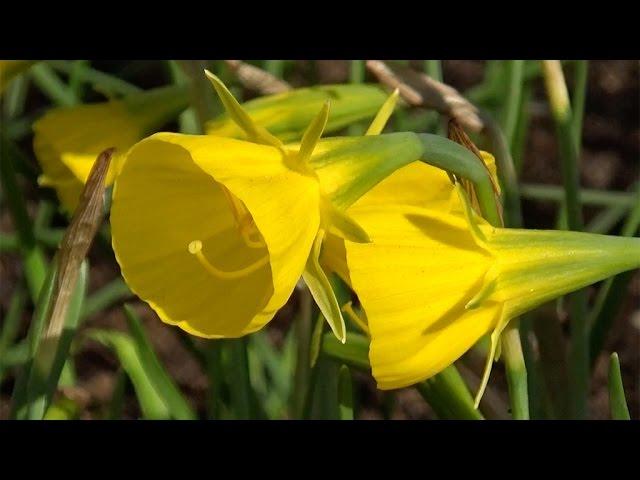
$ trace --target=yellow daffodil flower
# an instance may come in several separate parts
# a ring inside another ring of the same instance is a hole
[[[491,349],[476,404],[486,385],[500,335],[509,320],[545,302],[625,270],[640,267],[640,240],[574,232],[495,228],[475,214],[461,188],[454,188],[446,173],[425,165],[418,171],[413,164],[396,171],[347,210],[369,235],[371,243],[357,244],[331,235],[326,239],[323,262],[350,284],[358,296],[366,315],[371,338],[370,363],[379,388],[385,390],[405,387],[431,377],[455,361],[485,334],[491,334]],[[393,192],[403,187],[409,189],[394,197]]]
[[[115,184],[111,214],[113,246],[124,277],[134,292],[153,307],[162,320],[203,338],[236,337],[258,330],[285,304],[301,275],[337,337],[345,341],[344,321],[334,294],[318,260],[323,240],[328,233],[357,242],[368,242],[366,234],[343,210],[392,171],[419,158],[423,148],[415,134],[393,134],[369,137],[319,139],[329,119],[327,103],[308,127],[300,143],[286,145],[253,120],[215,76],[207,73],[232,120],[245,132],[248,141],[209,135],[156,134],[136,144],[129,152]]]
[[[52,109],[34,123],[34,150],[43,172],[39,180],[40,185],[54,187],[64,209],[70,212],[74,210],[78,202],[84,184],[99,153],[110,147],[117,148],[107,178],[107,185],[111,184],[120,166],[121,160],[128,149],[138,141],[173,118],[187,106],[188,99],[184,89],[175,87],[166,87],[108,102]]]
[[[324,130],[325,134],[336,131],[358,121],[373,118],[388,97],[383,90],[374,85],[358,84],[350,85],[326,85],[295,89],[284,93],[265,96],[243,103],[243,108],[255,123],[267,129],[274,135],[285,142],[299,140],[301,135],[317,113],[328,100],[331,104],[331,113]],[[218,136],[242,139],[248,139],[245,131],[233,121],[229,114],[225,114],[207,123],[206,133]]]

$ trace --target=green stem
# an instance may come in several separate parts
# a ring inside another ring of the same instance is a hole
[[[115,76],[91,68],[88,64],[79,66],[74,61],[48,61],[47,63],[56,70],[66,73],[70,75],[74,73],[79,80],[91,84],[95,89],[109,93],[125,96],[142,92],[143,90],[138,87]]]
[[[432,78],[436,80],[441,82],[443,81],[442,66],[440,60],[424,60],[424,70],[427,75]]]
[[[208,120],[214,117],[217,112],[214,93],[210,83],[207,79],[204,73],[204,69],[208,67],[208,61],[204,60],[190,60],[186,61],[178,61],[178,62],[190,80],[190,86],[191,104],[196,114],[198,133],[205,133],[205,125]]]
[[[507,377],[512,414],[513,418],[517,420],[529,420],[528,384],[527,386],[527,371],[523,355],[517,320],[512,320],[503,332],[501,337],[502,353],[504,357]]]
[[[490,140],[493,152],[495,156],[497,169],[502,189],[502,196],[504,199],[504,212],[506,225],[513,228],[517,228],[522,226],[522,221],[519,186],[516,173],[510,151],[508,142],[497,123],[487,114],[483,113],[482,115],[485,125],[486,132]]]
[[[496,122],[487,114],[483,114],[486,132],[490,139],[494,153],[505,205],[504,212],[505,225],[512,228],[522,227],[522,219],[519,188],[515,169],[510,151],[509,142]],[[519,321],[514,318],[506,328],[501,337],[502,350],[506,369],[512,413],[514,419],[529,419],[529,398],[527,378],[527,367],[524,356],[518,327]],[[522,78],[522,64],[515,68],[520,71],[515,73],[521,88]],[[513,109],[516,114],[519,109],[520,98],[518,93],[518,98],[513,101]],[[525,346],[529,360],[534,360],[528,349],[528,342]],[[517,119],[513,120],[514,127]]]
[[[82,70],[89,65],[89,60],[78,60],[73,62],[69,76],[69,80],[68,85],[77,102],[82,102],[82,96],[83,85],[84,81],[81,74]]]
[[[25,274],[32,300],[37,302],[39,292],[46,276],[47,268],[44,254],[37,244],[30,219],[28,215],[23,195],[18,185],[12,157],[8,154],[8,149],[4,147],[8,142],[3,135],[0,163],[0,182],[3,188],[5,198],[11,212],[19,240],[20,248],[24,263]]]
[[[10,302],[9,307],[3,320],[2,328],[0,332],[0,383],[1,383],[4,370],[8,367],[4,361],[6,351],[13,343],[18,333],[27,297],[26,291],[22,285],[19,285],[14,292]]]
[[[573,111],[572,125],[577,154],[580,155],[581,143],[582,127],[584,114],[588,75],[588,61],[584,60],[578,60],[575,65],[575,84],[572,99],[572,113]]]
[[[524,78],[524,60],[513,60],[506,62],[506,96],[501,123],[505,138],[510,151],[513,150],[515,134],[519,115],[521,102]]]
[[[588,189],[580,189],[580,196],[581,202],[586,205],[604,206],[613,207],[623,207],[632,208],[638,201],[638,197],[637,193],[631,192],[615,192],[602,190]],[[521,186],[521,193],[524,198],[551,201],[561,203],[565,201],[565,192],[563,188],[555,185],[529,184],[525,184]]]
[[[296,363],[294,377],[294,386],[292,402],[292,407],[294,418],[302,418],[305,400],[309,389],[309,381],[311,368],[310,361],[310,349],[312,320],[311,316],[312,312],[312,297],[306,285],[300,292],[300,315],[294,325],[295,335],[297,342]]]
[[[464,381],[455,366],[452,364],[435,376],[427,380],[416,385],[418,391],[434,410],[439,419],[483,420],[482,414],[474,408],[474,402]]]
[[[200,130],[200,129],[194,108],[190,107],[180,114],[179,121],[180,132],[187,134],[197,134]],[[174,83],[178,85],[188,85],[189,81],[188,77],[177,61],[169,60],[167,63]]]
[[[283,78],[285,61],[283,60],[264,60],[264,66],[265,70],[276,77],[281,79]]]
[[[542,66],[546,90],[556,128],[559,147],[565,195],[565,202],[567,213],[567,223],[570,230],[579,231],[583,229],[579,182],[578,148],[575,139],[571,108],[569,102],[567,89],[560,61],[543,61]],[[569,357],[572,415],[577,419],[586,418],[588,388],[589,384],[589,337],[587,313],[586,296],[584,291],[578,291],[570,296],[571,306],[571,346]]]
[[[360,84],[364,82],[365,78],[366,69],[365,68],[365,60],[350,60],[349,82],[352,84]],[[364,126],[360,124],[353,124],[348,127],[348,134],[352,136],[362,135],[364,132]]]
[[[234,339],[224,340],[225,346],[229,354],[230,365],[227,365],[229,377],[229,384],[231,396],[231,403],[234,409],[236,419],[252,419],[252,399],[247,350],[247,338]]]
[[[31,67],[30,74],[31,78],[38,88],[58,106],[72,106],[77,104],[77,100],[73,92],[65,85],[51,68],[45,63],[39,63]]]

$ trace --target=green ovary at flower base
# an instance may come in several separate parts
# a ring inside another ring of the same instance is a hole
[[[344,320],[327,278],[318,261],[323,239],[328,233],[357,242],[368,242],[366,234],[343,210],[374,185],[397,168],[421,157],[422,146],[413,134],[396,134],[375,137],[320,139],[329,115],[327,103],[308,127],[300,143],[286,145],[250,118],[216,76],[208,74],[230,117],[245,133],[248,141],[207,135],[156,134],[136,144],[129,152],[115,183],[111,216],[113,246],[124,277],[132,290],[151,305],[165,322],[177,325],[192,334],[212,338],[241,336],[261,328],[285,304],[301,275],[338,338],[345,340]]]
[[[476,398],[478,402],[486,385],[501,333],[509,320],[545,302],[625,270],[640,267],[640,240],[574,232],[495,228],[476,215],[461,188],[455,188],[444,173],[426,165],[421,166],[422,172],[413,163],[399,170],[365,195],[347,211],[369,234],[371,243],[357,244],[332,236],[326,239],[323,263],[347,281],[357,294],[367,317],[371,340],[369,356],[373,374],[381,390],[401,388],[432,377],[454,362],[486,334],[491,334],[491,348],[481,387]],[[393,202],[391,191],[405,192]]]

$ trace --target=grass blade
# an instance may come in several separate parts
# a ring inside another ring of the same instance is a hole
[[[72,106],[78,103],[73,91],[66,86],[52,69],[45,63],[41,62],[31,68],[30,75],[35,85],[58,106]]]
[[[567,224],[570,230],[579,231],[583,230],[583,220],[581,206],[578,155],[579,150],[574,129],[571,107],[561,64],[555,60],[542,61],[542,67],[547,94],[556,129],[565,194],[565,203],[567,215]],[[569,351],[569,365],[572,415],[578,419],[586,418],[587,396],[589,385],[589,336],[586,293],[583,289],[570,295],[571,307],[571,347]]]
[[[24,263],[25,276],[32,300],[36,302],[47,272],[46,260],[43,253],[37,244],[30,218],[29,218],[23,196],[18,185],[13,156],[9,153],[13,151],[11,143],[3,134],[1,138],[2,143],[0,163],[0,180],[5,198],[12,216],[17,233],[19,245]]]
[[[93,330],[88,333],[88,337],[112,349],[117,357],[120,364],[129,377],[134,388],[144,419],[170,419],[171,415],[167,406],[153,384],[143,366],[143,361],[133,339],[128,335],[120,332],[103,330]]]
[[[620,365],[618,356],[615,352],[611,354],[610,359],[608,377],[609,399],[612,420],[630,420],[630,416],[625,397],[625,394],[620,369]]]
[[[92,294],[88,296],[85,302],[82,313],[82,317],[86,318],[106,309],[119,302],[133,296],[133,294],[128,287],[122,278],[117,278]]]
[[[155,387],[156,391],[160,393],[172,417],[181,420],[188,420],[195,419],[196,416],[191,407],[161,364],[144,332],[141,322],[138,316],[130,305],[125,304],[124,309],[129,329],[143,367],[149,378]]]

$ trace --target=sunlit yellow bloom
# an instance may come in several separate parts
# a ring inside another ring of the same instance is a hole
[[[344,321],[337,301],[318,259],[324,238],[328,233],[357,242],[368,242],[367,234],[344,212],[358,197],[400,166],[419,158],[422,146],[411,134],[395,134],[373,137],[319,139],[329,118],[328,103],[324,105],[308,127],[299,143],[285,145],[250,117],[216,77],[208,74],[230,117],[245,133],[247,141],[208,135],[156,134],[138,143],[130,150],[115,184],[111,214],[113,246],[124,277],[134,292],[154,308],[162,320],[202,337],[237,337],[260,329],[284,305],[301,275],[337,337],[345,341]]]
[[[416,186],[429,199],[429,192],[438,194],[432,203],[438,208],[426,208],[412,197],[405,203],[386,204],[362,197],[360,205],[355,205],[347,211],[369,233],[371,244],[357,244],[333,237],[326,239],[324,261],[340,274],[355,290],[366,313],[371,336],[370,363],[380,389],[391,389],[405,387],[435,375],[456,360],[484,335],[491,333],[492,346],[483,380],[486,384],[500,334],[509,320],[547,301],[617,273],[640,265],[640,240],[572,232],[510,229],[492,227],[473,212],[466,202],[458,202],[459,207],[449,208],[451,201],[438,189],[430,189],[429,183]],[[398,172],[386,181],[390,183],[404,178]],[[465,213],[456,213],[460,206]]]
[[[388,96],[379,87],[372,85],[353,84],[351,85],[326,85],[296,89],[283,93],[265,96],[243,103],[243,108],[255,123],[267,129],[277,137],[286,142],[300,139],[301,135],[327,100],[331,103],[331,111],[324,134],[336,131],[355,122],[372,118],[384,103]],[[227,113],[219,118],[208,122],[206,128],[207,133],[218,136],[247,139],[245,131],[232,120]]]
[[[54,187],[65,210],[72,212],[76,206],[85,181],[98,154],[110,147],[116,147],[117,152],[113,159],[107,180],[107,185],[111,184],[125,154],[130,147],[146,135],[160,127],[180,112],[187,104],[187,98],[183,89],[169,87],[149,91],[119,100],[102,103],[52,109],[34,124],[34,150],[43,172],[39,180],[42,185]]]
[[[13,78],[31,66],[36,61],[26,60],[0,60],[0,94],[2,94],[8,86]]]

